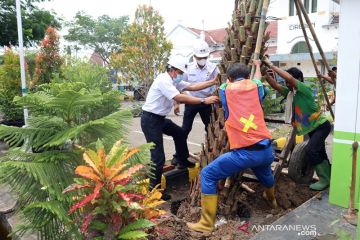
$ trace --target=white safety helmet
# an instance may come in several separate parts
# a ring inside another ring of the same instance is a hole
[[[201,58],[208,57],[210,53],[210,50],[208,45],[204,40],[200,39],[198,39],[194,45],[194,47],[193,52],[194,56]]]
[[[187,65],[188,63],[184,56],[179,55],[175,55],[173,56],[169,59],[168,64],[175,68],[176,68],[182,71],[182,72],[186,72]]]

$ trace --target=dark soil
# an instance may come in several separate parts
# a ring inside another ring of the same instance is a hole
[[[23,119],[18,119],[20,120],[6,120],[0,121],[0,125],[1,124],[9,126],[21,127],[25,124]]]
[[[195,239],[224,240],[241,239],[249,239],[256,234],[256,229],[252,229],[254,225],[263,225],[270,224],[279,218],[305,202],[317,193],[310,190],[307,185],[299,185],[290,180],[286,175],[281,175],[276,186],[276,196],[279,208],[275,209],[270,208],[266,201],[262,196],[264,189],[259,183],[245,183],[256,193],[250,193],[244,190],[237,196],[238,202],[237,216],[235,216],[230,219],[226,219],[218,212],[216,224],[216,229],[213,233],[205,235],[189,230],[186,226],[186,221],[194,222],[199,220],[200,216],[200,207],[191,208],[188,202],[184,200],[188,193],[187,186],[180,187],[171,192],[173,197],[172,201],[163,207],[170,212],[168,216],[164,216],[159,223],[157,227],[157,232],[153,239],[169,240],[178,239],[190,240]]]

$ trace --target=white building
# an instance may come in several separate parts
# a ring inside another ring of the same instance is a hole
[[[178,24],[167,34],[167,38],[173,45],[171,55],[175,55],[179,54],[192,60],[193,52],[193,47],[197,39],[204,39],[208,44],[210,48],[210,55],[209,60],[213,62],[220,62],[221,58],[221,53],[224,49],[224,41],[227,34],[225,28],[218,29],[212,30],[202,30],[193,28],[189,28],[182,25],[183,24]]]
[[[279,66],[284,68],[299,67],[304,73],[304,77],[316,77],[315,71],[308,53],[307,47],[296,11],[294,0],[279,0],[272,2],[272,9],[277,9],[269,14],[274,14],[278,19],[277,47],[276,54],[271,55],[271,60],[278,62]],[[303,0],[304,5],[306,8],[310,19],[326,57],[330,65],[336,65],[336,57],[337,53],[339,13],[340,8],[338,1],[330,0]],[[321,58],[319,52],[308,28],[307,30],[311,45],[321,71],[325,71],[323,64],[320,60]]]

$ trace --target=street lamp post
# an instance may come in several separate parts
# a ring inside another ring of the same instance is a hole
[[[21,81],[22,95],[22,96],[26,96],[27,92],[26,82],[25,75],[25,63],[24,56],[23,37],[22,27],[21,8],[21,4],[20,0],[15,0],[16,2],[17,21],[18,37],[19,48],[20,58]],[[24,120],[25,126],[27,125],[28,113],[28,112],[27,108],[24,108]]]

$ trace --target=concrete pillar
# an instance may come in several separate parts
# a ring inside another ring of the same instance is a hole
[[[360,0],[341,0],[340,11],[339,40],[338,57],[338,71],[335,114],[335,125],[333,151],[333,160],[329,202],[347,208],[349,204],[350,187],[351,179],[352,153],[351,144],[355,141],[360,142],[360,48],[360,25],[355,23],[359,21]],[[360,173],[360,154],[358,153],[356,192],[356,208],[359,209]]]

